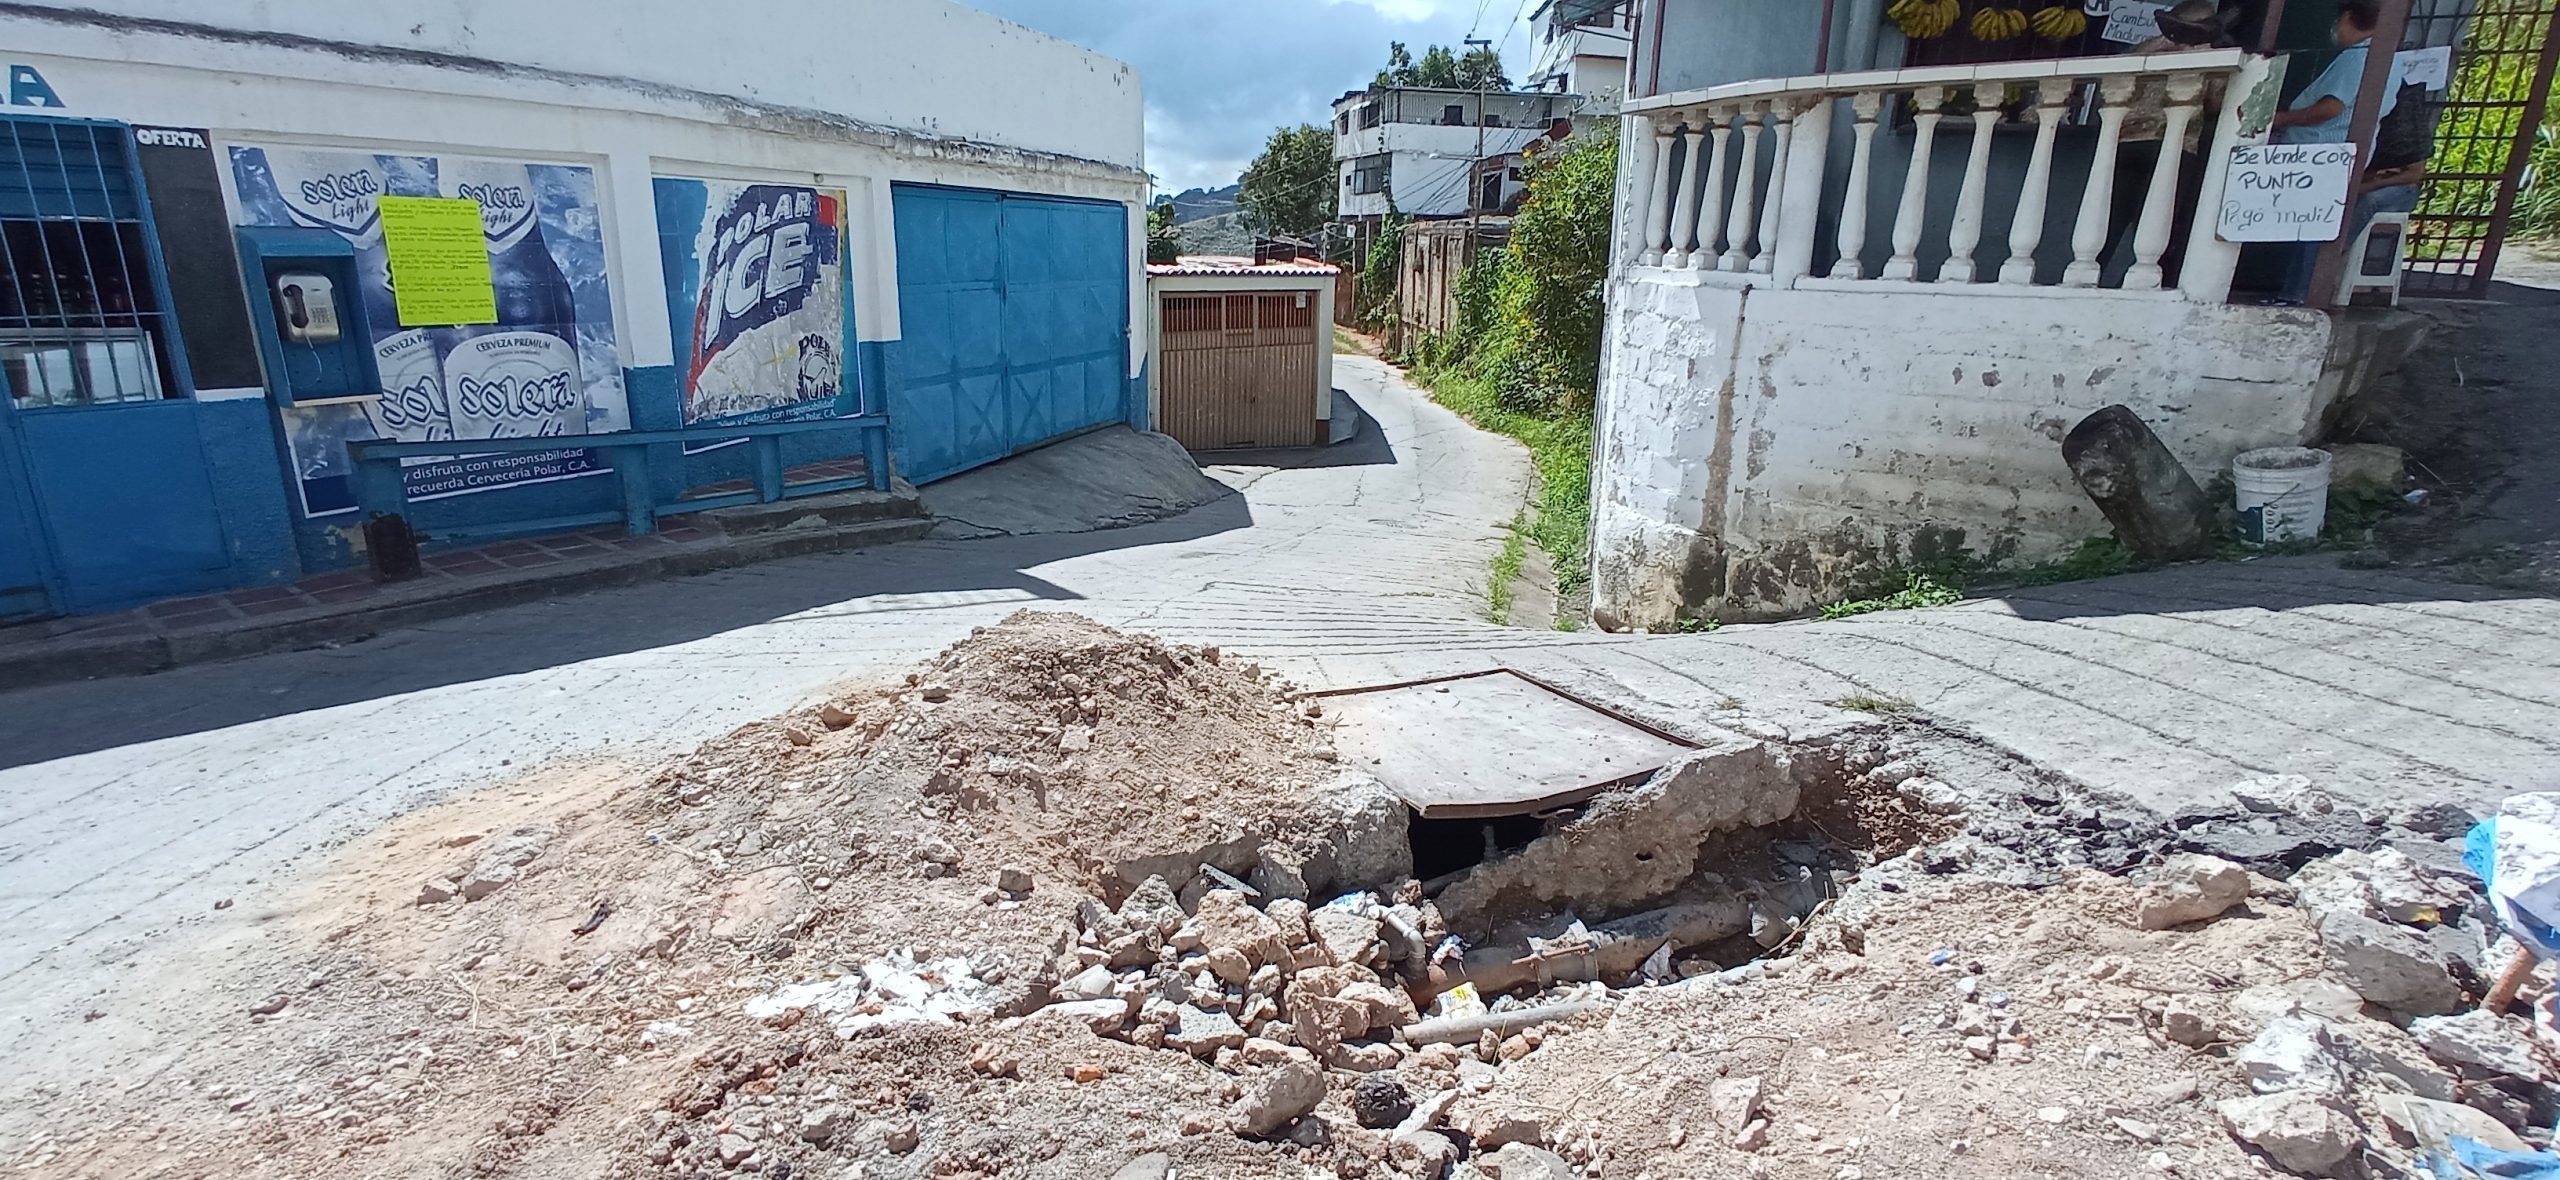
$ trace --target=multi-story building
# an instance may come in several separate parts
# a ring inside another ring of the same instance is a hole
[[[1413,87],[1377,88],[1347,94],[1335,104],[1335,155],[1338,167],[1338,218],[1363,234],[1391,212],[1414,218],[1456,217],[1501,211],[1523,189],[1517,168],[1484,171],[1477,162],[1511,155],[1558,132],[1557,123],[1571,118],[1578,100],[1574,95],[1507,91],[1497,92]]]
[[[1612,113],[1627,91],[1627,72],[1632,50],[1633,17],[1630,0],[1543,0],[1529,18],[1537,36],[1531,69],[1522,89],[1585,96],[1587,114]]]

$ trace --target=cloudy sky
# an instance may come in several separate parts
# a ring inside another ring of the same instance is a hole
[[[1418,54],[1426,43],[1456,45],[1472,30],[1501,44],[1509,71],[1516,79],[1528,69],[1531,39],[1519,19],[1536,0],[959,0],[966,4],[1130,62],[1140,70],[1147,96],[1149,165],[1165,192],[1232,183],[1276,125],[1328,122],[1332,103],[1345,91],[1365,86],[1384,63],[1389,41],[1405,41]]]

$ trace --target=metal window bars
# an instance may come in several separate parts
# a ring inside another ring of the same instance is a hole
[[[2476,4],[2448,3],[2422,4],[2411,16],[2404,47],[2455,46],[2448,89],[2430,95],[2434,144],[2423,196],[2410,221],[2404,288],[2409,294],[2486,298],[2500,248],[2516,225],[2515,215],[2534,138],[2552,94],[2555,59],[2560,59],[2560,0],[2478,0]],[[2560,178],[2542,178],[2540,184],[2560,184]]]
[[[178,391],[166,365],[167,322],[152,271],[139,181],[132,166],[126,129],[117,125],[64,120],[0,118],[0,265],[0,375],[19,409],[32,409],[156,400]]]

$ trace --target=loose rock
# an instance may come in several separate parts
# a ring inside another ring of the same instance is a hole
[[[2281,1168],[2305,1176],[2328,1176],[2353,1153],[2361,1139],[2350,1116],[2332,1099],[2306,1092],[2288,1092],[2225,1100],[2216,1109],[2232,1137],[2261,1151]]]
[[[2334,912],[2320,920],[2320,941],[2337,977],[2369,1002],[2415,1016],[2443,1015],[2460,1010],[2463,1000],[2461,991],[2426,938],[2416,932],[2352,913]]]
[[[2211,856],[2184,854],[2169,858],[2160,871],[2158,879],[2137,897],[2137,923],[2144,930],[2157,930],[2213,919],[2248,900],[2250,888],[2247,871],[2240,866]]]
[[[1253,1137],[1268,1137],[1316,1108],[1326,1095],[1323,1074],[1313,1066],[1293,1061],[1285,1061],[1268,1068],[1249,1084],[1236,1109],[1236,1126],[1239,1133]]]
[[[2469,1067],[2511,1077],[2538,1079],[2542,1071],[2528,1045],[2535,1033],[2526,1023],[2482,1008],[2458,1015],[2421,1018],[2410,1023],[2409,1033],[2429,1056],[2451,1065]]]

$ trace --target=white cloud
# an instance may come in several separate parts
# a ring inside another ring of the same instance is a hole
[[[1332,102],[1344,92],[1364,87],[1384,63],[1389,41],[1404,41],[1418,52],[1426,44],[1457,45],[1468,33],[1481,6],[1487,37],[1504,41],[1502,25],[1524,10],[1523,0],[962,0],[980,9],[1129,62],[1139,69],[1148,98],[1149,165],[1166,191],[1231,183],[1276,126],[1327,122]],[[1513,75],[1527,71],[1530,39],[1515,26],[1504,46]]]

